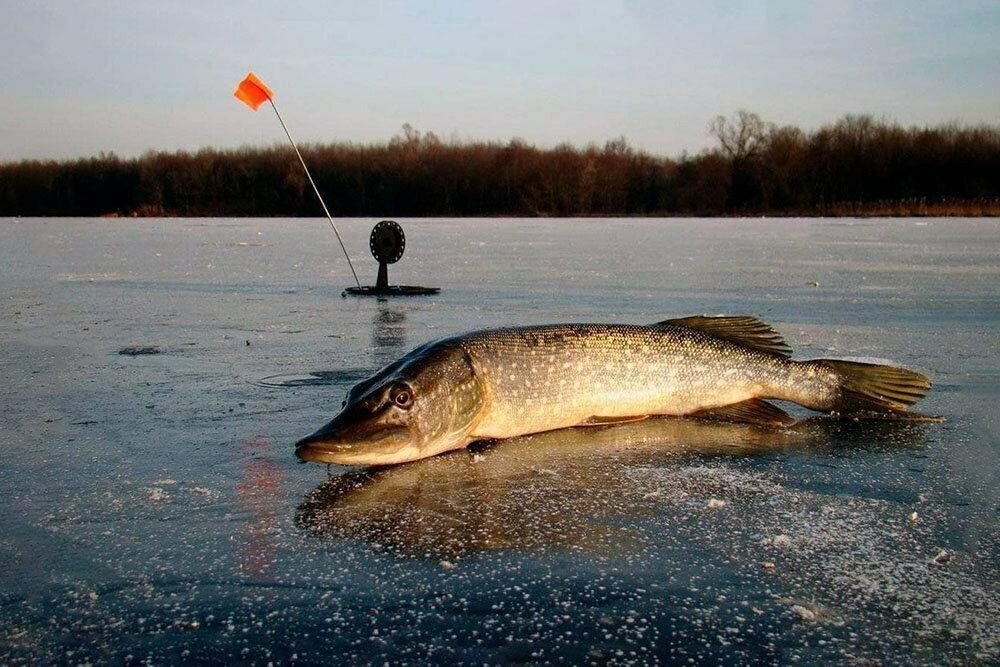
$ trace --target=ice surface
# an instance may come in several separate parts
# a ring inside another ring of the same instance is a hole
[[[440,286],[437,297],[382,301],[340,297],[352,278],[322,220],[65,220],[0,220],[0,657],[0,663],[36,662],[379,661],[758,662],[970,663],[1000,661],[998,450],[1000,439],[1000,220],[403,220],[408,254],[390,271],[393,282]],[[374,473],[298,464],[291,444],[332,417],[351,384],[428,339],[488,326],[573,321],[650,322],[695,313],[753,314],[777,326],[799,355],[890,359],[931,374],[936,386],[919,410],[948,417],[945,424],[840,424],[819,420],[782,430],[658,420],[518,438]],[[373,280],[376,267],[365,251],[372,219],[340,223],[356,262]],[[162,354],[120,355],[126,349],[158,349]]]

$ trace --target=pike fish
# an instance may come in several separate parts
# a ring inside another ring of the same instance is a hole
[[[796,420],[766,399],[789,401],[816,411],[844,415],[874,415],[894,419],[920,419],[906,409],[926,395],[932,383],[921,373],[892,366],[831,359],[792,361],[790,348],[772,327],[749,316],[720,317],[692,316],[645,325],[611,324],[563,324],[477,331],[423,345],[352,388],[334,420],[296,444],[296,453],[301,460],[348,465],[388,465],[416,460],[463,447],[477,440],[501,439],[581,425],[604,425],[645,418],[652,415],[687,416],[782,427]]]

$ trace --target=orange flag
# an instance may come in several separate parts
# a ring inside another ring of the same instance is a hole
[[[272,91],[251,71],[242,82],[241,81],[234,93],[235,97],[254,110],[258,109],[260,105],[272,97]]]

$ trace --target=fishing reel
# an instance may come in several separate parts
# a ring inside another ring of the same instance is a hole
[[[435,294],[439,292],[439,288],[429,287],[396,285],[390,286],[388,280],[388,265],[395,263],[402,258],[405,248],[405,235],[399,224],[392,220],[382,220],[373,227],[369,240],[369,247],[372,255],[379,265],[375,286],[367,286],[349,287],[345,289],[344,294],[385,296],[390,295],[418,295]]]
[[[373,257],[379,262],[379,266],[375,289],[388,289],[387,265],[398,261],[402,256],[405,249],[405,236],[401,227],[394,220],[382,220],[375,225],[370,235],[369,246]]]

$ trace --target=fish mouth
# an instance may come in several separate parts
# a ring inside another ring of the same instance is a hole
[[[420,457],[418,448],[412,441],[409,432],[404,428],[381,428],[353,439],[347,434],[332,434],[323,429],[298,441],[295,445],[295,454],[301,461],[345,465],[389,465],[413,460]]]
[[[329,443],[315,438],[312,436],[308,436],[295,443],[295,455],[304,462],[339,463],[342,457],[350,454],[352,448],[350,445]]]

